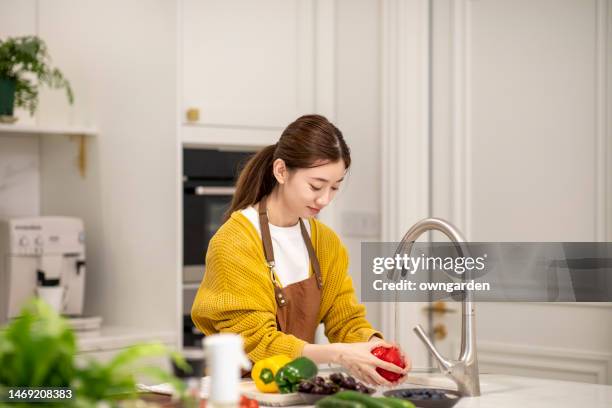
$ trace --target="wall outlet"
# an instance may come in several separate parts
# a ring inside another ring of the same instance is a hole
[[[343,235],[349,237],[374,237],[380,235],[380,228],[379,215],[375,213],[360,212],[354,211],[342,212],[341,223],[341,227]]]

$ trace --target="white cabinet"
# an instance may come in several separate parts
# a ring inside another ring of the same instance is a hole
[[[462,0],[425,2],[383,1],[383,103],[384,156],[383,179],[383,239],[399,239],[412,223],[429,213],[453,222],[470,242],[512,242],[609,241],[612,230],[608,213],[612,189],[609,176],[612,157],[610,146],[610,74],[612,7],[611,0],[496,0],[484,1]],[[486,372],[612,384],[612,303],[479,302],[476,306],[479,368]],[[417,302],[401,304],[396,341],[413,356],[413,367],[422,367],[428,354],[410,329],[425,315]],[[446,357],[459,356],[460,320],[457,314],[433,314],[432,327],[448,328],[446,338],[434,342]],[[393,310],[385,304],[382,317],[386,336],[393,328]],[[448,308],[459,308],[456,302],[446,303]],[[433,240],[448,240],[436,233]]]
[[[317,86],[333,84],[333,59],[329,51],[333,44],[333,2],[319,2],[312,0],[263,0],[255,2],[247,0],[183,0],[181,4],[180,61],[181,119],[186,125],[186,111],[197,108],[200,118],[183,127],[183,139],[187,142],[205,141],[207,137],[217,137],[211,142],[220,141],[231,144],[231,140],[245,144],[259,145],[274,143],[286,125],[302,114],[316,112],[332,115],[333,92],[317,92]]]
[[[612,20],[611,1],[558,0],[466,1],[436,3],[434,14],[435,39],[433,113],[433,210],[436,215],[452,220],[471,241],[549,242],[568,241],[606,241],[610,239],[610,229],[605,211],[611,190],[605,184],[610,167],[610,127],[603,122],[610,112],[609,91],[605,86],[610,75],[610,47]],[[479,362],[480,371],[612,384],[612,304],[559,303],[481,302],[476,306]],[[448,339],[459,339],[459,331],[449,330]],[[441,319],[459,321],[451,315]]]

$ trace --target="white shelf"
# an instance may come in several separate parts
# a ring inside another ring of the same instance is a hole
[[[85,177],[86,171],[86,152],[87,136],[98,136],[98,129],[94,127],[53,126],[42,126],[27,124],[8,124],[0,123],[0,137],[3,135],[32,135],[36,136],[45,135],[59,135],[70,136],[78,142],[77,165],[81,177]]]
[[[98,134],[98,129],[94,127],[51,126],[24,125],[20,124],[0,124],[0,134],[4,133],[7,134],[34,134],[47,135],[45,134],[54,135],[71,135],[90,136],[94,136]]]

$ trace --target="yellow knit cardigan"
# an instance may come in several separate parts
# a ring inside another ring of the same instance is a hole
[[[282,353],[292,358],[299,357],[306,342],[292,335],[284,334],[276,328],[276,305],[273,286],[263,251],[261,239],[257,231],[248,219],[237,210],[222,226],[210,241],[206,259],[206,270],[192,307],[191,316],[194,323],[206,335],[222,332],[240,333],[244,341],[245,350],[251,360],[255,361]],[[351,279],[347,272],[348,266],[348,254],[337,235],[328,227],[316,219],[310,219],[311,237],[321,268],[323,287],[321,305],[318,318],[325,325],[325,334],[331,342],[353,342],[368,341],[372,335],[383,336],[371,326],[365,317],[365,307],[357,302]]]

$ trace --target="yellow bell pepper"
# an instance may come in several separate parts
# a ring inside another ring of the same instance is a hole
[[[255,364],[251,372],[251,377],[254,381],[257,388],[260,392],[269,393],[278,393],[279,391],[274,378],[278,370],[288,363],[292,361],[292,359],[284,355],[277,355],[259,361]]]

